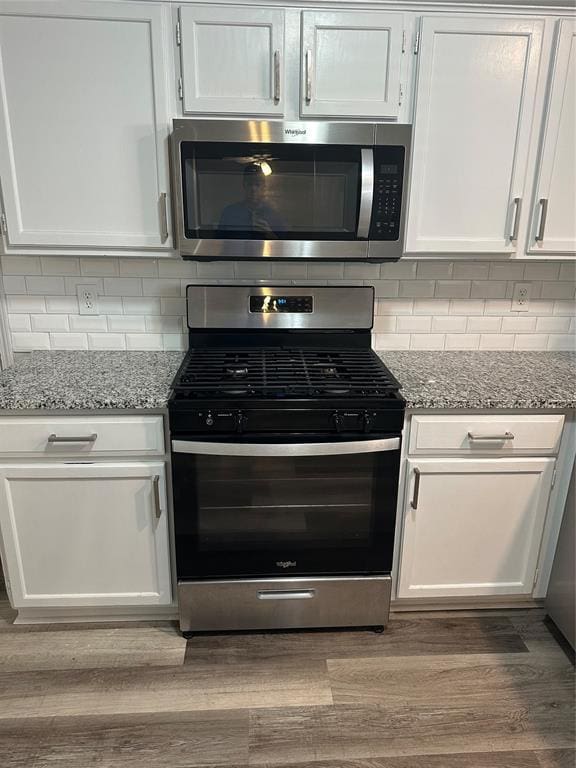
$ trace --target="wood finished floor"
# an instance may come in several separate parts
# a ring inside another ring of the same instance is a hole
[[[573,768],[576,764],[574,721],[574,668],[545,626],[541,610],[498,612],[476,615],[456,613],[395,615],[384,635],[362,632],[285,633],[200,636],[185,643],[172,623],[35,625],[11,625],[13,613],[0,595],[0,768],[246,768],[250,766],[294,768]]]

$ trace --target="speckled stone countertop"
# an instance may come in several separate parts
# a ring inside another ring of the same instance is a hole
[[[407,401],[407,408],[414,409],[572,409],[576,407],[576,354],[571,352],[469,351],[434,352],[430,351],[384,351],[377,353],[402,385],[401,393]]]
[[[0,373],[0,410],[33,409],[151,409],[165,407],[170,391],[170,385],[183,358],[182,352],[65,351],[59,352],[37,352],[18,358],[14,366]]]

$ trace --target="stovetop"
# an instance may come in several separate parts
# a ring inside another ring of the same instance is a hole
[[[190,349],[173,383],[176,399],[204,401],[224,398],[229,401],[294,400],[302,399],[323,401],[327,399],[346,401],[361,398],[384,398],[395,396],[400,385],[371,348],[329,348],[269,347],[263,346],[246,348],[237,347],[227,348],[202,347]]]

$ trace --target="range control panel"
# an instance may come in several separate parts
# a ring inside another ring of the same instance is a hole
[[[372,214],[369,234],[369,238],[375,240],[398,240],[400,231],[404,168],[404,147],[374,147],[374,192]]]

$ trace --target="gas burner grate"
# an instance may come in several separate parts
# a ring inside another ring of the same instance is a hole
[[[372,350],[353,348],[348,349],[282,348],[259,347],[246,349],[194,348],[190,350],[173,386],[176,391],[198,399],[213,397],[284,398],[384,396],[398,389],[399,385]]]

